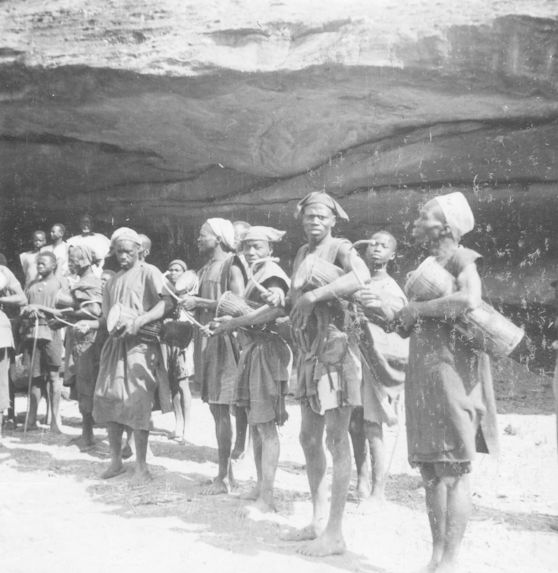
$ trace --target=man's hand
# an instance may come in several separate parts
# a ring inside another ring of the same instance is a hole
[[[33,304],[29,304],[22,309],[22,313],[30,317],[31,318],[37,318],[40,316],[40,312],[37,306]]]
[[[221,317],[215,318],[212,322],[213,329],[212,332],[213,335],[218,335],[225,334],[235,329],[231,321],[233,317],[227,315]]]
[[[141,317],[137,317],[134,319],[129,321],[125,324],[121,330],[121,336],[133,336],[137,335],[139,331],[143,324]]]
[[[266,293],[261,293],[261,297],[263,301],[268,305],[276,308],[285,306],[285,295],[283,290],[279,288],[270,288],[272,289],[267,289]]]
[[[404,330],[410,330],[415,324],[419,316],[418,310],[417,309],[413,302],[412,302],[400,310],[396,317],[396,319]]]
[[[291,312],[291,319],[293,328],[303,330],[305,329],[309,318],[314,308],[315,300],[313,293],[310,291],[301,296],[295,303]]]
[[[371,285],[366,285],[359,289],[354,295],[356,299],[363,307],[368,308],[377,308],[382,306],[382,300],[380,296],[376,293]]]
[[[77,332],[81,334],[85,334],[90,330],[90,326],[89,321],[85,320],[81,320],[77,322],[74,325],[73,329]]]
[[[178,303],[181,307],[188,311],[192,311],[196,309],[197,305],[197,303],[195,297],[189,295],[185,295],[181,297]]]

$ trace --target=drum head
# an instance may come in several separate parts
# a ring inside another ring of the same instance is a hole
[[[193,325],[189,322],[175,321],[168,321],[163,324],[161,331],[161,339],[165,344],[182,348],[186,348],[192,340],[194,331]]]
[[[8,284],[8,279],[4,273],[5,272],[0,271],[0,291],[4,290]]]

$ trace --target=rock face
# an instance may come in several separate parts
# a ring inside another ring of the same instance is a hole
[[[379,0],[286,0],[266,3],[259,0],[158,1],[6,0],[0,3],[0,181],[3,248],[13,259],[31,229],[60,220],[72,227],[79,211],[92,210],[106,233],[117,223],[135,225],[154,237],[161,263],[177,254],[197,263],[193,240],[204,217],[219,215],[262,223],[266,221],[288,230],[292,239],[279,253],[291,258],[301,237],[291,213],[296,201],[309,190],[324,189],[342,199],[353,221],[340,231],[353,239],[384,226],[401,238],[401,256],[395,273],[402,278],[418,257],[408,242],[408,230],[421,202],[434,193],[456,189],[464,191],[472,201],[479,224],[466,243],[486,254],[487,296],[515,307],[545,304],[552,294],[548,278],[556,273],[556,223],[558,212],[558,9],[553,0],[447,0],[443,2]]]

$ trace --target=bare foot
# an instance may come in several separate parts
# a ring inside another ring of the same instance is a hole
[[[82,436],[78,436],[80,437],[72,439],[69,443],[68,441],[68,445],[76,445],[80,451],[85,452],[93,448],[95,443],[94,439]]]
[[[359,478],[357,484],[357,497],[359,502],[363,501],[370,497],[371,493],[371,486],[369,480],[364,478]]]
[[[206,496],[211,495],[228,494],[230,491],[229,485],[227,481],[219,478],[215,478],[208,486],[204,488],[200,491],[200,495]]]
[[[241,458],[243,456],[244,452],[244,447],[235,445],[234,449],[231,453],[231,459],[233,460],[237,460]]]
[[[262,513],[276,513],[277,509],[274,502],[265,500],[260,497],[256,501],[251,507],[258,511]]]
[[[314,524],[309,525],[304,527],[304,528],[287,531],[280,535],[280,538],[284,541],[304,541],[315,540],[317,536],[316,530]]]
[[[152,476],[147,468],[143,468],[141,469],[136,467],[133,475],[130,481],[130,486],[138,486],[145,485],[153,480]]]
[[[63,433],[61,429],[59,424],[55,423],[51,423],[50,428],[50,433],[59,435]]]
[[[240,499],[254,501],[258,499],[260,494],[260,487],[256,484],[250,491],[240,495]]]
[[[435,570],[435,573],[455,573],[457,570],[457,563],[454,561],[446,560],[442,560],[439,564]]]
[[[384,496],[376,495],[372,494],[365,499],[360,500],[356,511],[360,514],[368,514],[380,510],[384,508],[386,504],[386,500]]]
[[[121,464],[113,464],[111,463],[107,469],[101,474],[100,479],[110,479],[126,472],[126,468]]]
[[[337,535],[332,535],[325,532],[309,543],[304,545],[297,550],[298,553],[308,556],[317,557],[322,557],[332,555],[338,555],[344,553],[346,549],[346,546],[341,534]]]
[[[124,460],[128,459],[132,457],[133,453],[131,446],[127,444],[122,448],[121,455],[122,459]]]

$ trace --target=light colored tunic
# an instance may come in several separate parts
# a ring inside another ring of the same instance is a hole
[[[384,325],[371,313],[364,309],[367,319],[361,322],[362,332],[359,345],[363,358],[362,400],[365,420],[378,424],[385,423],[389,425],[397,424],[397,405],[403,390],[404,374],[408,361],[409,341],[400,337],[396,332],[387,332]],[[397,312],[407,304],[407,298],[401,289],[392,277],[387,275],[379,278],[373,278],[366,286],[373,287],[373,292],[385,300],[390,310]]]
[[[346,301],[336,299],[316,304],[310,318],[305,332],[293,331],[293,338],[298,347],[297,360],[297,387],[295,391],[295,397],[308,403],[314,412],[322,415],[326,410],[344,406],[361,406],[361,391],[362,369],[357,336],[351,327],[353,320]],[[351,245],[346,239],[330,238],[318,246],[312,254],[323,259],[329,263],[336,264],[339,250],[343,244]],[[337,364],[325,364],[323,351],[324,347],[335,346],[334,337],[340,342],[339,333],[347,335],[345,352]],[[297,283],[297,273],[305,258],[309,255],[307,244],[298,250],[293,267],[292,283]],[[293,305],[303,292],[291,287],[290,295]]]
[[[234,401],[235,387],[237,376],[237,368],[240,350],[236,337],[232,334],[226,334],[208,337],[202,335],[200,331],[196,329],[194,341],[195,347],[195,378],[201,387],[201,398],[208,403],[232,405]],[[230,273],[232,265],[236,264],[244,273],[243,267],[236,255],[231,254],[223,259],[207,263],[199,272],[199,297],[217,301],[223,293],[230,289]],[[215,314],[213,310],[206,309],[198,309],[197,314],[198,321],[204,325],[210,323]]]
[[[102,347],[100,365],[94,396],[93,415],[97,423],[114,422],[128,426],[135,430],[149,430],[150,420],[156,389],[162,412],[171,412],[171,403],[169,383],[163,360],[160,344],[156,342],[146,342],[138,336],[115,337],[109,336]],[[153,266],[139,261],[132,269],[119,271],[105,286],[102,308],[105,318],[114,304],[119,303],[141,314],[150,311],[163,297],[163,275]]]
[[[238,368],[238,382],[236,386],[235,402],[238,406],[247,408],[249,425],[258,424],[275,421],[280,425],[284,423],[282,402],[288,391],[288,382],[292,365],[292,351],[283,338],[273,330],[273,323],[262,326],[242,330],[240,336],[242,350]],[[271,280],[281,281],[286,295],[290,285],[289,278],[276,263],[268,261],[259,268],[253,278],[265,286]],[[254,281],[250,279],[245,290],[245,299],[262,304],[260,291],[255,287]]]
[[[0,305],[0,413],[10,407],[9,390],[9,375],[10,361],[13,354],[14,342],[12,327],[10,320]],[[0,292],[0,296],[15,294],[16,290],[19,285],[17,279],[11,271],[6,266],[0,266],[0,272],[7,278],[7,286]]]
[[[470,462],[474,457],[475,451],[495,453],[498,449],[495,402],[489,358],[487,354],[474,349],[456,333],[451,322],[436,318],[423,318],[415,327],[411,336],[409,362],[405,386],[406,419],[409,460],[412,465],[428,462]],[[444,266],[455,278],[470,264],[476,261],[481,256],[472,250],[460,247]]]

